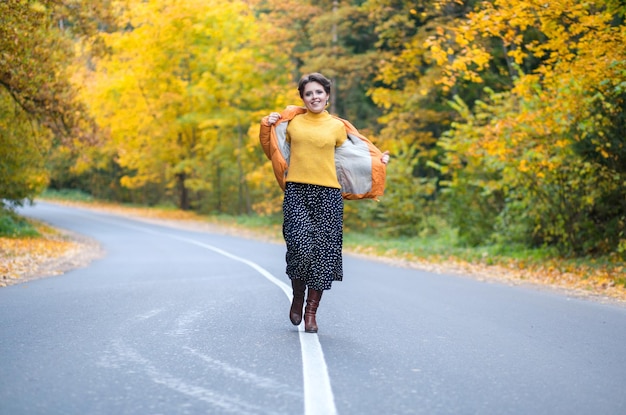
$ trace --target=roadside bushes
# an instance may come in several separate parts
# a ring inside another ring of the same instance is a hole
[[[17,237],[40,236],[37,231],[26,219],[19,216],[16,213],[9,209],[0,209],[0,237]]]

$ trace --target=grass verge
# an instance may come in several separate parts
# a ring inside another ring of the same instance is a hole
[[[33,222],[16,214],[14,211],[0,208],[0,237],[19,238],[24,238],[35,237],[40,235],[36,227]]]

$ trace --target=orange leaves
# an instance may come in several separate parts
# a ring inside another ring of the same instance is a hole
[[[400,249],[388,247],[383,244],[379,246],[352,244],[349,240],[344,249],[359,254],[373,256],[383,261],[409,267],[445,273],[453,271],[465,275],[471,275],[482,280],[503,281],[513,284],[522,284],[527,283],[568,290],[571,295],[586,297],[600,297],[626,302],[626,266],[618,261],[606,261],[594,264],[594,260],[579,261],[560,258],[548,259],[537,259],[530,257],[523,259],[515,259],[505,256],[494,255],[484,252],[481,258],[471,259],[458,256],[426,252],[414,248],[408,249],[401,247]]]
[[[513,259],[507,267],[517,278],[528,282],[575,290],[582,295],[599,295],[614,298],[622,301],[626,300],[626,290],[620,277],[624,275],[625,270],[624,266],[618,263],[596,264],[581,264],[574,261],[566,261],[562,259],[555,259],[532,263]]]
[[[72,253],[79,246],[75,243],[49,234],[45,237],[41,238],[20,238],[16,239],[12,238],[0,237],[0,287],[17,281],[19,278],[31,276],[39,272],[43,266],[49,265],[52,261]],[[53,268],[47,270],[48,275],[61,272]]]

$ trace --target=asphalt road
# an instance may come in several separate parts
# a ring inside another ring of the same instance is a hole
[[[57,226],[97,239],[107,254],[81,269],[0,289],[0,414],[406,414],[626,414],[626,307],[570,298],[564,294],[402,268],[346,255],[344,261],[345,280],[324,294],[318,313],[319,335],[304,333],[288,321],[289,293],[284,269],[284,246],[230,236],[181,230],[85,210],[42,204],[22,211]]]

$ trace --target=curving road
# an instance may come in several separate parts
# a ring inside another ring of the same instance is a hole
[[[284,246],[230,236],[174,229],[107,214],[40,203],[21,212],[99,240],[106,252],[104,257],[64,275],[37,280],[0,289],[0,414],[365,414],[626,414],[626,307],[570,298],[561,294],[406,269],[348,256],[344,257],[345,279],[323,297],[318,314],[319,335],[308,334],[288,323],[289,292],[284,271]]]

